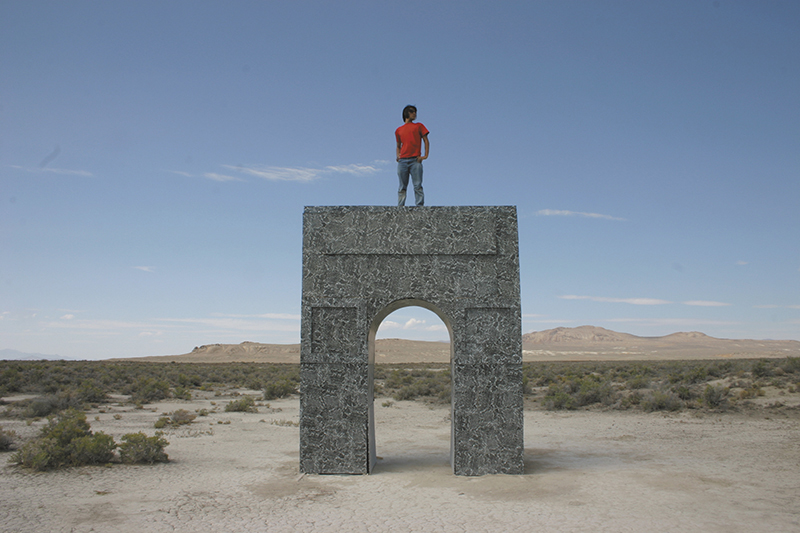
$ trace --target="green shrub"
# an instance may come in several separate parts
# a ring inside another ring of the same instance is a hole
[[[657,411],[676,411],[682,408],[682,403],[678,396],[671,392],[667,391],[653,391],[647,395],[641,400],[640,405],[643,410],[648,412]]]
[[[71,409],[64,412],[56,418],[51,419],[47,425],[43,427],[39,436],[26,444],[12,456],[11,461],[38,471],[67,466],[76,466],[107,463],[113,456],[116,445],[111,437],[101,432],[92,433],[85,414],[79,411]]]
[[[717,386],[707,385],[703,393],[703,401],[709,408],[716,409],[724,409],[727,405],[727,401],[728,389],[721,386]]]
[[[0,452],[9,450],[14,446],[14,441],[18,439],[18,435],[14,431],[10,430],[3,430],[0,425]]]
[[[570,376],[562,377],[562,383],[551,384],[545,396],[545,406],[549,409],[573,409],[598,403],[605,405],[610,405],[616,401],[618,395],[609,381],[593,374],[582,377]]]
[[[244,396],[236,400],[229,402],[225,407],[225,412],[257,412],[257,408],[255,406],[255,400],[250,396]]]
[[[609,405],[615,401],[617,396],[610,383],[606,381],[602,381],[598,379],[593,379],[593,377],[587,377],[577,382],[577,389],[575,393],[576,401],[578,406],[583,406],[597,403],[601,403],[605,405]]]
[[[741,399],[747,399],[754,398],[758,396],[763,396],[766,394],[763,390],[759,385],[754,383],[747,387],[742,389],[737,396]]]
[[[696,398],[697,394],[695,394],[691,388],[685,385],[680,385],[673,388],[674,393],[682,400],[691,400]]]
[[[650,386],[650,379],[646,376],[639,374],[628,379],[626,384],[628,388],[633,390],[640,389],[644,389]]]
[[[152,437],[148,437],[144,432],[123,434],[122,442],[119,446],[119,452],[122,462],[128,464],[142,463],[151,464],[158,462],[168,462],[168,455],[164,452],[164,448],[170,443],[163,437],[163,433],[158,432]]]
[[[78,409],[83,406],[83,402],[76,396],[69,392],[65,391],[57,394],[51,394],[18,403],[22,416],[26,418],[40,418],[56,414],[67,409]]]
[[[172,395],[176,398],[186,400],[192,400],[191,390],[181,386],[177,386],[173,391]]]
[[[751,373],[755,378],[759,378],[768,377],[771,373],[771,369],[769,364],[764,360],[759,360],[754,363],[751,369]]]
[[[626,409],[631,407],[640,405],[642,399],[642,395],[639,391],[635,391],[625,396],[624,396],[620,404],[621,407]]]
[[[94,380],[88,379],[83,381],[76,391],[76,395],[82,402],[89,403],[101,403],[106,401],[108,397],[105,391],[99,386],[98,386]]]
[[[297,384],[294,382],[287,379],[283,379],[269,383],[264,387],[263,400],[272,400],[288,396],[297,392]]]
[[[386,369],[378,367],[376,371],[376,379],[385,378],[383,385],[377,384],[374,393],[385,391],[398,401],[405,400],[412,400],[420,396],[430,398],[440,402],[449,402],[451,398],[451,375],[448,368],[431,368],[427,365],[421,366],[412,366],[392,369],[387,375]]]
[[[180,409],[170,413],[169,416],[161,416],[154,424],[155,429],[162,429],[168,426],[175,427],[191,424],[197,415],[184,409]]]
[[[781,364],[780,368],[787,373],[800,373],[800,357],[787,357],[785,361]]]
[[[577,408],[577,403],[573,397],[560,386],[555,384],[551,384],[546,395],[544,404],[547,409],[552,410],[559,410],[563,409],[572,410]]]
[[[58,445],[54,439],[46,438],[38,438],[24,444],[21,449],[11,456],[10,462],[29,468],[36,471],[41,471],[65,465],[59,463],[59,458],[63,456],[59,449]]]
[[[271,424],[283,427],[298,427],[299,423],[295,421],[285,419],[281,419],[279,420],[273,420],[272,419]]]
[[[171,413],[171,424],[175,426],[186,425],[191,424],[196,417],[196,415],[184,409],[180,409]]]
[[[71,443],[72,453],[72,464],[76,465],[97,464],[101,464],[108,463],[114,456],[114,451],[117,446],[112,437],[101,432],[92,434],[77,438]]]
[[[398,369],[399,370],[393,370],[391,374],[386,378],[385,384],[387,388],[396,389],[402,388],[404,386],[412,384],[414,381],[414,377],[412,374]]]
[[[412,400],[420,396],[429,397],[433,397],[441,401],[448,401],[450,398],[450,390],[449,373],[445,376],[428,376],[415,379],[409,384],[403,386],[393,394],[393,398],[398,401],[407,400]]]
[[[169,385],[165,380],[161,379],[157,380],[149,377],[141,377],[134,382],[127,390],[130,395],[133,402],[150,403],[167,398],[170,394],[169,389]]]

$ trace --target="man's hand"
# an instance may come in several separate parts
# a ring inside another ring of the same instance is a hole
[[[430,144],[428,139],[428,135],[427,134],[423,136],[422,135],[423,144],[424,142],[425,152],[425,156],[421,155],[417,157],[417,161],[421,163],[424,160],[428,158],[430,150]]]

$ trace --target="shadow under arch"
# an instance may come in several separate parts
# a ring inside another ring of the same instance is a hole
[[[394,301],[378,311],[370,324],[368,335],[369,365],[368,387],[369,391],[369,406],[368,439],[369,455],[368,472],[372,472],[377,462],[374,407],[374,377],[375,355],[375,338],[378,330],[384,319],[397,310],[408,307],[421,307],[434,313],[446,326],[450,342],[450,362],[451,368],[454,360],[454,346],[453,329],[450,317],[437,306],[424,300],[413,298],[402,298]],[[451,392],[450,408],[451,412],[450,463],[453,468],[454,450],[454,442],[452,422],[453,401]],[[451,370],[451,384],[453,379]]]

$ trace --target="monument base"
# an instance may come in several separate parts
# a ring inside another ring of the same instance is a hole
[[[519,474],[523,472],[523,401],[517,220],[515,207],[307,207],[304,212],[301,371],[300,468],[303,473],[330,474],[368,474],[375,465],[373,402],[374,340],[379,325],[391,312],[415,304],[435,312],[447,326],[451,341],[452,412],[451,463],[456,475]]]

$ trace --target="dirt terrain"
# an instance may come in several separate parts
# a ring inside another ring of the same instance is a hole
[[[235,397],[205,393],[189,401],[172,400],[137,408],[124,402],[87,413],[93,429],[115,436],[141,430],[153,435],[153,423],[164,413],[180,409],[210,411],[187,426],[167,430],[169,464],[131,466],[118,464],[33,473],[2,462],[0,470],[0,531],[9,533],[72,532],[182,532],[411,531],[434,532],[582,531],[769,532],[800,530],[800,420],[790,411],[717,414],[687,411],[671,414],[608,411],[525,411],[525,475],[512,476],[456,477],[448,465],[450,429],[449,406],[379,399],[376,403],[377,468],[368,476],[301,475],[298,470],[298,397],[262,403],[256,413],[223,412],[222,407]],[[32,437],[43,422],[3,421],[4,427]],[[257,391],[235,391],[255,395]]]

